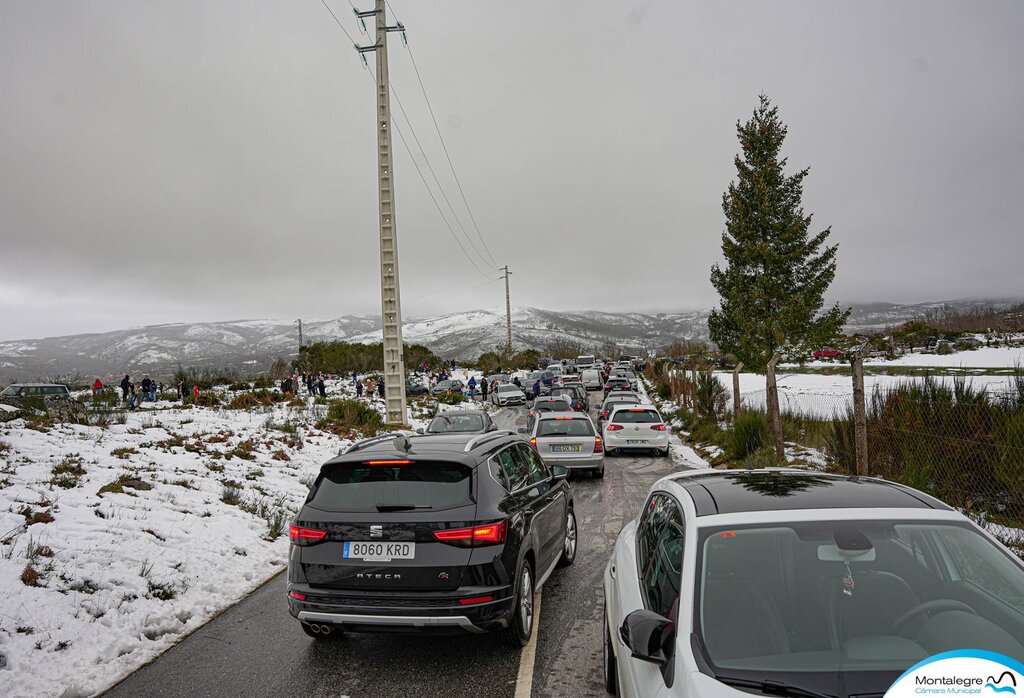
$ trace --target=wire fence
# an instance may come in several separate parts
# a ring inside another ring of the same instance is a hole
[[[874,391],[865,398],[865,417],[867,474],[902,483],[930,494],[971,516],[1011,547],[1024,555],[1024,379],[1012,389],[992,392],[973,388],[963,382],[946,383],[925,379]],[[846,394],[789,390],[779,386],[780,413],[788,452],[803,447],[817,450],[825,467],[838,472],[857,474],[856,426],[853,392]],[[761,411],[766,410],[766,390],[741,392],[741,409]]]

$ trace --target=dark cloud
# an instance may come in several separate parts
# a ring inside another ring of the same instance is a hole
[[[703,307],[715,303],[707,272],[719,256],[720,196],[732,176],[736,120],[750,114],[760,90],[774,97],[791,129],[787,149],[793,167],[810,165],[804,204],[841,244],[835,298],[904,301],[1019,294],[1024,212],[1024,93],[1018,73],[1024,62],[1024,5],[1011,2],[666,2],[513,3],[395,0],[474,214],[498,263],[513,267],[514,303],[552,308],[638,309]],[[330,316],[378,310],[374,119],[372,81],[320,2],[178,1],[172,3],[11,0],[0,5],[0,227],[4,273],[0,280],[0,337],[38,336],[167,321],[242,317]],[[397,139],[396,183],[403,297],[413,314],[503,304],[501,284],[485,284],[452,240]],[[400,98],[465,228],[472,226],[449,174],[406,51],[393,34],[392,75]],[[330,2],[349,31],[362,42],[346,2]],[[619,268],[623,284],[598,283],[600,269]]]

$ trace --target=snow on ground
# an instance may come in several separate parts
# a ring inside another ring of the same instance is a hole
[[[103,427],[66,424],[36,432],[20,419],[0,425],[0,651],[8,665],[0,671],[0,695],[11,696],[91,695],[107,687],[162,652],[285,567],[288,545],[288,520],[301,503],[320,465],[350,442],[313,427],[325,406],[289,407],[281,405],[249,411],[181,407],[162,402],[128,414],[126,423]],[[329,393],[347,392],[350,387],[332,381]],[[271,540],[271,523],[278,517],[281,534]]]
[[[865,359],[865,365],[901,367],[925,367],[965,369],[987,369],[1024,367],[1024,343],[1014,346],[986,347],[943,354],[915,352],[906,354],[890,360],[883,357]],[[849,365],[844,361],[817,360],[805,362],[802,366],[814,368],[824,368]],[[779,368],[791,367],[797,364],[782,363]],[[979,341],[984,341],[984,335],[978,337]],[[1024,337],[1020,337],[1013,341],[1022,341]]]
[[[796,374],[777,373],[777,380],[781,406],[784,411],[801,412],[828,419],[836,412],[845,412],[846,406],[852,404],[852,378],[846,375]],[[744,406],[761,409],[765,408],[765,376],[760,374],[740,373],[740,391]],[[864,375],[865,391],[869,397],[875,389],[886,390],[901,384],[922,380],[917,377],[877,375]],[[996,393],[1007,391],[1010,387],[1007,376],[962,376],[968,384]],[[719,371],[716,375],[728,391],[730,405],[732,401],[732,373]],[[956,379],[952,376],[933,376],[934,380],[951,383]]]
[[[709,463],[692,448],[682,442],[677,433],[670,430],[670,456],[675,463],[690,469],[710,467]],[[668,401],[662,400],[655,395],[648,393],[649,383],[646,378],[642,378],[639,383],[639,391],[650,403],[655,405],[664,418],[678,410],[678,406]]]

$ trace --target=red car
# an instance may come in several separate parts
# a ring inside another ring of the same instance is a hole
[[[843,357],[844,351],[827,346],[813,352],[813,359],[833,359]]]

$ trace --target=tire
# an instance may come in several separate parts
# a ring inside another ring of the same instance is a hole
[[[605,690],[612,696],[618,695],[618,684],[617,667],[611,642],[612,642],[607,622],[607,608],[605,607],[603,616],[604,620],[603,665],[603,675],[605,686]]]
[[[603,479],[605,470],[603,465],[601,468],[592,471],[593,477],[599,479]]]
[[[663,451],[659,451],[659,457],[665,458],[669,457],[670,451],[670,447],[668,447]]]
[[[561,557],[558,564],[562,567],[572,565],[577,555],[578,547],[578,528],[574,511],[571,506],[567,509],[566,532],[563,544],[563,549]]]
[[[533,597],[534,591],[533,570],[529,561],[525,559],[517,574],[516,583],[516,592],[511,621],[508,628],[504,632],[505,641],[512,648],[521,648],[528,643],[532,635],[534,620],[534,604]]]

